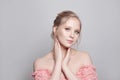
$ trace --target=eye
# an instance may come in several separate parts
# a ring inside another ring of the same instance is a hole
[[[81,33],[79,31],[75,31],[76,35],[77,34]]]
[[[71,29],[69,28],[65,28],[65,30],[69,31]]]

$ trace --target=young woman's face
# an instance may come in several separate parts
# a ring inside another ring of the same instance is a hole
[[[58,27],[55,34],[56,34],[56,36],[61,45],[68,48],[69,47],[70,47],[74,44],[75,44],[78,39],[80,34],[79,35],[80,31],[80,23],[78,19],[74,18],[70,18],[63,24],[62,24],[59,26]]]

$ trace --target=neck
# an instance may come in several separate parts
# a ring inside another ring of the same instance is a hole
[[[61,51],[63,58],[66,56],[68,48],[67,48],[63,46],[61,46]]]
[[[68,48],[65,47],[61,45],[60,44],[61,48],[61,53],[63,58],[66,56]],[[53,56],[54,54],[54,47],[52,53],[53,51]]]

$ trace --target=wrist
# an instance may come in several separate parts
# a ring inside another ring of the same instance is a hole
[[[62,59],[59,59],[55,60],[55,63],[58,64],[62,64]]]
[[[64,68],[64,69],[68,67],[67,64],[63,63],[62,64],[62,68]]]

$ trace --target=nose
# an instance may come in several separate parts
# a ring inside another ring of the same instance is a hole
[[[71,38],[73,39],[74,38],[74,34],[75,33],[71,32],[70,37]]]

